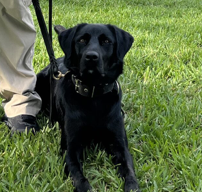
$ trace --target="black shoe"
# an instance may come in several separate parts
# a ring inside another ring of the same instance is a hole
[[[12,133],[17,132],[21,132],[19,133],[26,132],[28,133],[30,130],[34,133],[40,130],[40,128],[37,122],[35,117],[30,115],[21,115],[14,117],[10,118],[5,116],[2,118],[2,122],[4,122],[8,127],[11,131]]]

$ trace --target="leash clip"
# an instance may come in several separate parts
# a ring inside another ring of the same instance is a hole
[[[56,77],[53,73],[53,78],[56,80],[60,80],[62,78],[71,71],[69,70],[64,74],[60,72],[62,71],[58,71],[58,75]]]

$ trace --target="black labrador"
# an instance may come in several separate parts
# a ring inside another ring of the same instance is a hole
[[[113,160],[115,164],[118,164],[120,176],[125,179],[125,192],[134,191],[140,191],[138,185],[135,175],[132,157],[128,149],[128,145],[126,133],[124,127],[123,117],[121,111],[121,89],[117,80],[123,69],[123,59],[125,55],[131,47],[133,42],[133,37],[125,31],[113,25],[93,24],[80,24],[68,30],[61,26],[56,26],[55,29],[59,36],[59,42],[62,49],[65,54],[63,58],[57,59],[60,71],[66,73],[64,77],[57,81],[56,80],[50,88],[49,79],[49,65],[37,75],[37,81],[36,90],[42,98],[43,104],[43,109],[48,108],[50,95],[48,94],[51,88],[53,92],[53,115],[54,121],[58,121],[61,129],[61,148],[63,152],[66,151],[66,155],[65,159],[66,165],[65,171],[67,175],[70,173],[74,183],[77,192],[85,192],[92,190],[88,180],[84,177],[80,160],[82,156],[83,149],[92,142],[96,143],[100,143],[105,147],[106,151],[114,156]]]

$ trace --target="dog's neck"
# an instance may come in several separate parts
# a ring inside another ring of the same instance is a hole
[[[116,81],[110,84],[100,85],[95,86],[89,85],[84,84],[83,82],[74,75],[72,73],[72,81],[75,86],[75,91],[79,94],[86,97],[94,98],[112,91],[116,88],[118,95],[119,91],[120,87],[119,88],[119,83]]]

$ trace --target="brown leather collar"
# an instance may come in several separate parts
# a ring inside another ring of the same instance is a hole
[[[81,80],[76,78],[76,76],[74,75],[72,75],[72,82],[74,83],[75,87],[75,91],[81,95],[84,96],[92,98],[105,94],[112,91],[114,88],[116,84],[117,88],[117,92],[119,93],[119,85],[117,81],[113,82],[115,83],[102,85],[95,86],[91,86],[83,84]]]

